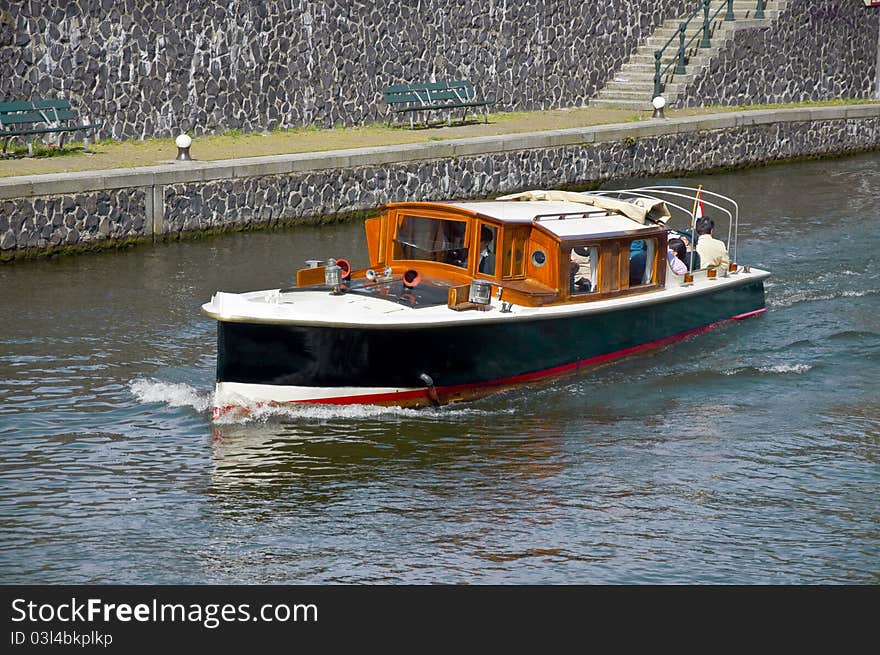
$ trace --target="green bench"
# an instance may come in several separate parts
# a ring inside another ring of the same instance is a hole
[[[482,108],[485,116],[485,122],[488,123],[488,107],[494,103],[494,99],[479,98],[472,83],[466,80],[457,81],[417,83],[389,86],[383,90],[384,101],[388,106],[388,124],[390,125],[394,116],[403,113],[410,113],[410,128],[414,126],[413,115],[417,112],[426,112],[426,125],[427,123],[427,112],[450,110],[448,121],[451,125],[451,110],[464,109],[462,120],[466,119],[468,108]]]
[[[62,99],[44,99],[46,100],[0,102],[0,136],[3,140],[2,153],[6,154],[9,141],[14,138],[20,138],[55,133],[59,134],[59,147],[63,147],[64,139],[69,132],[97,130],[102,123],[82,122],[72,110],[69,101]],[[28,153],[33,155],[33,138],[28,144]],[[84,147],[88,150],[88,136],[84,136]]]

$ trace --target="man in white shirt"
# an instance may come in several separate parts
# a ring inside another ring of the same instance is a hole
[[[696,245],[696,250],[700,258],[700,262],[701,268],[715,267],[727,270],[729,266],[730,262],[729,256],[724,242],[718,239],[714,238],[714,220],[709,217],[704,215],[697,220],[696,225],[696,231],[698,235],[698,239]]]

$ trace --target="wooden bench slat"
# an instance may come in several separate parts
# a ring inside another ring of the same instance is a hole
[[[6,113],[0,112],[0,124],[32,122],[61,121],[68,121],[78,118],[73,112],[67,111],[57,111],[49,109],[37,112],[28,112]]]
[[[474,102],[450,104],[441,104],[423,105],[409,106],[393,108],[392,111],[397,112],[405,112],[423,110],[439,110],[453,108],[480,107],[488,105],[489,103],[485,101],[474,101]]]
[[[56,118],[59,120],[75,120],[79,117],[75,113],[71,111],[61,110],[54,110],[52,111],[46,111],[47,115],[51,118]]]
[[[0,115],[0,125],[44,122],[44,117],[38,112],[19,113]]]
[[[36,127],[21,128],[12,127],[8,129],[0,129],[0,137],[15,135],[18,136],[34,133],[35,134],[49,132],[71,132],[80,130],[95,129],[99,128],[102,124],[95,124],[93,125],[76,125],[72,126],[68,125],[58,126]]]
[[[0,102],[0,113],[14,112],[32,110],[34,107],[33,103],[21,101],[13,101],[9,102]]]

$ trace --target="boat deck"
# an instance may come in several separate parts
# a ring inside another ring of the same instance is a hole
[[[343,293],[335,298],[335,302],[328,302],[329,293],[326,289],[285,291],[279,289],[238,294],[218,292],[209,303],[202,306],[203,312],[214,319],[231,322],[249,322],[273,324],[294,322],[300,325],[314,325],[367,328],[408,328],[432,326],[459,325],[465,323],[491,323],[529,319],[587,315],[622,309],[631,306],[659,303],[690,296],[694,297],[766,279],[771,273],[752,267],[748,272],[741,270],[724,277],[708,278],[705,270],[695,271],[693,284],[669,284],[665,287],[639,294],[581,303],[534,307],[511,305],[508,311],[502,311],[502,302],[494,296],[485,311],[457,312],[444,305],[412,308],[382,298]]]

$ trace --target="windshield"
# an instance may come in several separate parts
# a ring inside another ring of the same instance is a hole
[[[434,261],[449,264],[463,268],[467,268],[468,252],[465,239],[467,222],[463,220],[452,220],[406,215],[401,219],[395,239],[394,259]]]

